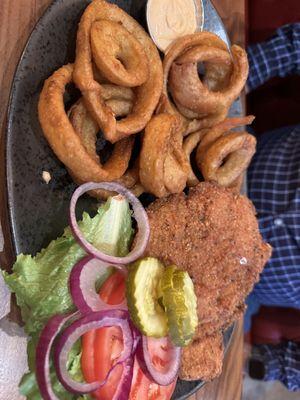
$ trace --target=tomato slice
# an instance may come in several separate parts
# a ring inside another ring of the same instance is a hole
[[[134,367],[133,378],[129,400],[169,400],[173,394],[176,384],[176,380],[171,384],[167,386],[161,386],[150,380],[147,377],[142,371],[138,363],[137,359],[135,359]]]
[[[84,378],[88,382],[92,382],[96,380],[103,380],[106,376],[111,367],[117,360],[123,348],[123,341],[121,329],[113,326],[108,328],[102,328],[86,333],[82,339],[82,350],[81,365]],[[177,381],[166,387],[158,385],[147,378],[139,366],[137,359],[135,359],[134,365],[132,385],[129,400],[170,400]],[[121,303],[125,296],[125,280],[124,275],[120,272],[116,272],[110,276],[102,286],[99,293],[103,301],[113,305]],[[92,394],[98,400],[111,400],[122,375],[122,365],[116,367],[105,386]],[[167,344],[162,341],[153,341],[149,340],[149,351],[152,356],[152,360],[154,364],[158,369],[162,369],[168,361],[168,352]]]
[[[94,344],[96,332],[96,330],[94,330],[87,332],[82,338],[82,345],[81,366],[82,372],[85,379],[88,383],[94,382],[96,379],[94,367]]]

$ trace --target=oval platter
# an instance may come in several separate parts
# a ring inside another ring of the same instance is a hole
[[[16,254],[23,253],[35,254],[52,240],[62,234],[64,228],[68,223],[67,217],[70,197],[75,187],[65,168],[54,155],[43,136],[37,114],[37,102],[44,80],[63,64],[74,61],[76,32],[78,23],[83,11],[91,1],[85,0],[55,0],[48,8],[35,27],[27,43],[17,68],[12,86],[8,116],[8,120],[6,140],[6,184],[12,243]],[[203,0],[204,16],[204,30],[215,32],[225,41],[229,44],[226,32],[219,16],[209,0]],[[112,1],[136,18],[145,28],[145,0],[126,1],[118,0]],[[205,383],[201,381],[188,382],[179,380],[172,400],[184,400],[200,388]],[[85,197],[79,206],[79,211],[93,207],[94,200]],[[242,108],[240,100],[234,103],[230,112],[231,116],[240,115]],[[224,333],[224,344],[227,349],[233,331],[233,326]],[[43,171],[48,171],[53,179],[47,185],[42,178]],[[71,101],[74,94],[71,92],[66,94],[66,102]]]

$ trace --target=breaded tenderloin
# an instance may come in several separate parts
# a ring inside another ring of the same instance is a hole
[[[182,354],[180,374],[180,378],[184,380],[194,380],[196,376],[204,381],[208,381],[219,375],[222,371],[223,351],[223,337],[221,333],[217,333],[200,340],[198,339],[194,340],[193,343],[183,349]]]
[[[174,195],[158,200],[151,204],[147,211],[149,217],[151,232],[146,254],[159,258],[166,264],[175,264],[188,272],[193,280],[198,301],[198,311],[199,325],[195,339],[202,340],[209,336],[219,333],[233,323],[244,311],[244,300],[253,287],[271,254],[271,247],[263,241],[259,231],[254,208],[251,202],[245,197],[211,183],[203,182],[190,190],[188,195],[183,194]],[[205,375],[207,380],[215,376],[215,368],[210,374],[201,372],[200,360],[198,367],[190,370],[190,379],[198,379]],[[186,368],[184,358],[182,368]],[[199,360],[204,358],[199,353]]]

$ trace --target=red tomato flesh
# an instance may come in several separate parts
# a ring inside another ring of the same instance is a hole
[[[100,381],[104,380],[111,367],[115,364],[123,348],[123,339],[121,329],[113,326],[108,328],[102,328],[88,332],[82,338],[82,349],[81,366],[84,378],[87,382]],[[150,380],[144,374],[139,366],[136,358],[134,364],[132,385],[129,400],[169,400],[175,388],[176,380],[170,386],[161,386]],[[125,297],[125,276],[120,272],[116,272],[110,276],[102,286],[99,293],[101,299],[109,304],[113,305],[121,303]],[[93,397],[98,400],[111,400],[120,381],[122,374],[122,365],[115,368],[104,387],[93,393]],[[159,347],[156,342],[150,341],[149,350],[154,364],[159,370],[163,370],[168,361],[168,356],[167,347],[164,343]]]

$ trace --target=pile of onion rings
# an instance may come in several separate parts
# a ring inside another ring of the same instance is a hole
[[[75,63],[63,66],[45,81],[38,105],[40,122],[45,136],[57,157],[64,163],[75,183],[115,181],[125,186],[138,196],[144,192],[160,197],[183,191],[186,186],[195,186],[199,181],[200,174],[195,173],[195,168],[201,173],[204,180],[213,180],[224,186],[239,189],[246,169],[255,150],[255,140],[246,133],[229,132],[233,127],[250,124],[253,118],[227,119],[229,109],[244,87],[248,73],[247,53],[239,46],[232,46],[231,52],[219,37],[209,32],[199,32],[179,38],[170,46],[162,62],[155,44],[141,26],[122,9],[104,0],[94,0],[85,10],[80,21],[77,34]],[[81,93],[81,97],[66,111],[64,103],[65,86],[73,82]],[[103,160],[97,151],[97,140],[101,131],[104,139],[112,144],[111,155]],[[89,193],[98,198],[106,198],[111,192],[100,190],[94,190]],[[191,158],[196,159],[192,169]],[[134,144],[138,134],[141,138]]]
[[[106,139],[113,143],[127,136],[140,132],[151,118],[160,98],[162,86],[162,66],[158,51],[150,37],[134,19],[118,7],[103,0],[94,0],[86,9],[81,19],[77,33],[76,54],[74,73],[74,82],[81,91],[84,97],[86,105],[102,130]],[[102,94],[102,85],[95,80],[93,69],[93,61],[101,74],[110,82],[127,87],[135,87],[136,98],[131,113],[124,119],[117,121],[111,109],[105,105]],[[126,42],[126,46],[121,44]]]

